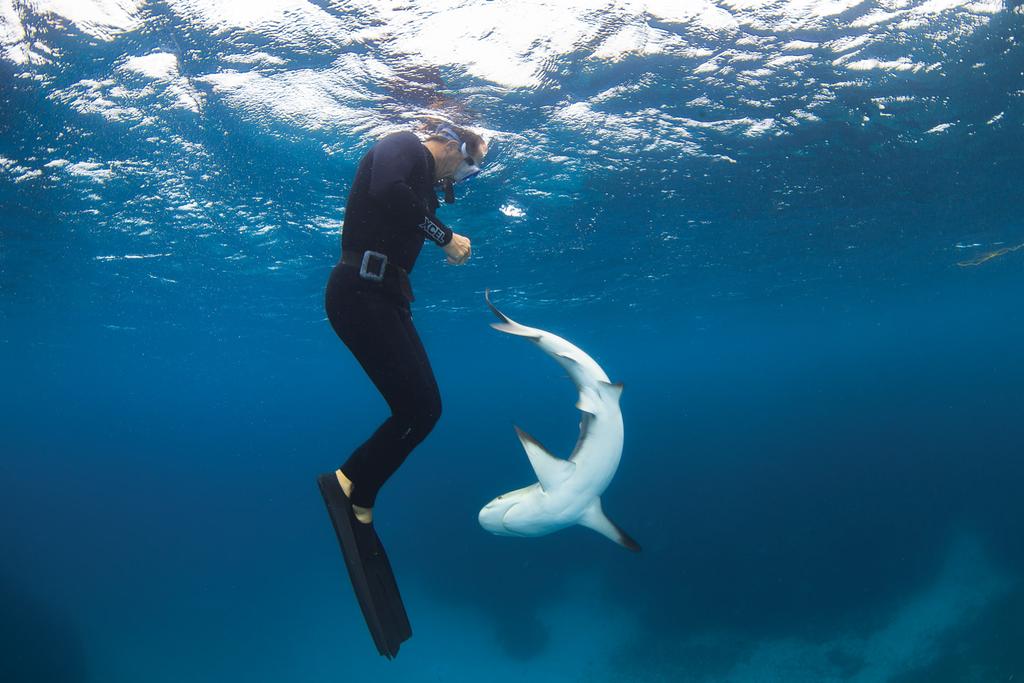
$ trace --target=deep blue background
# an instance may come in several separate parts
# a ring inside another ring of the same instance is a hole
[[[39,167],[51,157],[122,161],[107,183],[56,175],[1,185],[0,480],[0,664],[14,681],[336,680],[339,676],[393,680],[503,680],[527,671],[543,680],[733,680],[758,643],[790,638],[832,649],[826,657],[849,680],[872,680],[874,663],[840,651],[838,639],[876,633],[943,576],[957,548],[967,547],[984,569],[962,580],[1002,576],[992,598],[931,638],[931,655],[887,668],[886,681],[1006,680],[1023,675],[1024,469],[1023,249],[972,266],[958,264],[1024,241],[1019,43],[1019,14],[1003,12],[947,60],[942,83],[908,80],[896,89],[925,97],[940,90],[946,116],[960,123],[937,142],[917,137],[932,124],[860,121],[889,80],[849,94],[838,115],[775,139],[706,141],[739,162],[686,157],[658,145],[639,156],[609,143],[595,172],[551,174],[527,142],[496,138],[493,166],[443,217],[474,239],[474,259],[456,270],[427,245],[414,275],[418,299],[413,311],[445,397],[443,421],[380,495],[377,519],[408,601],[416,635],[393,665],[374,659],[313,481],[344,459],[384,416],[385,406],[323,319],[321,290],[337,254],[337,230],[314,227],[322,216],[338,220],[355,163],[373,139],[350,131],[303,131],[284,122],[251,120],[211,92],[202,116],[166,109],[151,127],[119,126],[72,112],[48,93],[104,70],[118,56],[159,48],[181,50],[183,72],[213,68],[216,39],[191,33],[155,6],[145,27],[113,44],[97,43],[36,17],[36,31],[76,56],[46,68],[42,86],[0,61],[2,156]],[[512,318],[569,337],[624,383],[625,452],[604,509],[645,547],[637,557],[580,528],[533,541],[490,537],[475,523],[478,508],[496,494],[533,481],[511,426],[516,423],[565,455],[577,436],[572,387],[553,363],[522,342],[489,330],[483,288]],[[673,84],[670,64],[636,58],[600,73],[575,75],[568,58],[560,93],[508,94],[508,107],[478,114],[496,131],[534,130],[548,105],[574,86],[588,94],[647,70],[664,80],[637,98],[691,100],[697,83]],[[165,198],[167,173],[185,189],[183,200]],[[509,201],[526,211],[522,219],[498,212]],[[584,154],[567,136],[564,153],[578,162]],[[172,207],[191,198],[203,208],[189,214]],[[174,135],[196,142],[201,151],[177,149]],[[798,680],[768,666],[763,680]]]

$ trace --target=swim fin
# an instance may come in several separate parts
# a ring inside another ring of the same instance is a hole
[[[400,644],[411,637],[412,631],[389,560],[372,524],[364,524],[356,519],[350,501],[344,494],[334,472],[318,476],[318,484],[342,551],[355,594],[371,635],[380,654],[391,660],[398,654]]]

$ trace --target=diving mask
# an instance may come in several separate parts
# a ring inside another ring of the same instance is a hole
[[[463,156],[463,160],[450,177],[445,178],[441,182],[444,193],[445,202],[448,204],[454,203],[455,199],[454,190],[454,184],[468,180],[479,174],[481,170],[476,164],[475,160],[467,153],[466,144],[462,143],[461,149]]]
[[[455,203],[454,184],[465,181],[479,174],[481,170],[476,161],[470,154],[466,143],[452,127],[445,125],[437,129],[437,134],[460,144],[460,152],[462,156],[462,160],[451,176],[441,179],[440,184],[444,193],[444,199],[447,204]]]
[[[482,171],[473,157],[469,154],[467,144],[451,126],[443,125],[436,130],[438,134],[454,142],[461,143],[460,152],[463,158],[461,163],[452,174],[452,182],[461,182],[473,177]]]
[[[479,174],[481,170],[474,159],[468,152],[466,143],[462,141],[461,150],[463,159],[459,166],[452,175],[454,182],[461,182],[469,179]]]

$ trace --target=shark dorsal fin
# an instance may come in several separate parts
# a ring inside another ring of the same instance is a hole
[[[516,431],[519,438],[543,489],[547,491],[560,485],[572,475],[575,469],[575,463],[555,457],[546,448],[530,435],[516,427]]]
[[[597,384],[598,388],[597,392],[590,388],[586,387],[581,388],[578,400],[576,404],[576,408],[585,413],[596,415],[599,409],[599,405],[602,397],[616,401],[620,399],[623,388],[623,384],[606,382],[598,380]]]
[[[599,409],[599,400],[594,394],[593,390],[585,387],[580,390],[579,397],[575,407],[582,412],[592,415],[596,415]]]

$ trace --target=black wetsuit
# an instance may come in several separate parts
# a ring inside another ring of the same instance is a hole
[[[325,305],[330,323],[386,400],[392,412],[369,439],[359,446],[340,468],[353,483],[352,503],[364,507],[373,507],[379,489],[434,427],[441,414],[441,399],[430,363],[412,322],[409,303],[413,296],[407,280],[426,238],[445,246],[452,238],[452,231],[434,216],[439,203],[434,188],[435,163],[432,155],[412,132],[391,134],[374,145],[360,161],[347,202],[342,235],[342,259],[333,269],[326,288]],[[361,275],[360,261],[367,250],[388,256],[381,281],[371,278],[380,274],[380,260],[374,257],[366,268],[371,279]]]

